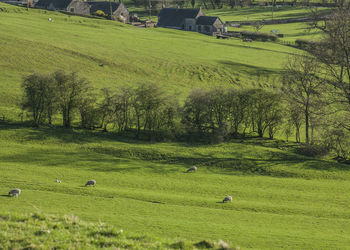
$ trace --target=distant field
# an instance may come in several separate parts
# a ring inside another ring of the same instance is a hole
[[[201,146],[173,143],[158,143],[152,144],[128,140],[108,134],[63,130],[21,128],[16,126],[0,125],[0,145],[6,145],[0,152],[0,205],[0,213],[28,213],[32,212],[59,215],[74,214],[87,221],[97,222],[102,221],[131,233],[166,238],[179,238],[195,242],[203,239],[214,240],[222,239],[234,246],[240,246],[244,249],[346,249],[350,244],[350,205],[348,197],[350,190],[350,168],[333,162],[297,156],[284,143],[267,140],[248,140],[242,143],[234,142],[211,146]],[[22,188],[22,195],[17,199],[4,196],[10,188]],[[94,178],[97,182],[96,187],[84,187],[86,180]],[[198,172],[187,174],[183,172],[192,165],[198,166]],[[225,195],[233,195],[233,203],[220,203]],[[55,178],[62,179],[62,184],[55,183]]]
[[[209,87],[216,84],[241,87],[267,85],[274,83],[278,84],[278,75],[286,58],[297,51],[292,48],[272,43],[255,42],[247,44],[238,39],[222,40],[196,33],[159,28],[141,29],[115,22],[84,18],[73,16],[69,18],[65,15],[47,11],[30,9],[28,13],[23,9],[0,3],[0,68],[0,114],[13,119],[18,119],[18,106],[21,93],[19,87],[23,76],[36,72],[48,73],[60,68],[69,71],[76,71],[91,81],[93,86],[98,88],[132,84],[136,82],[150,81],[159,83],[171,92],[176,92],[182,99],[194,86],[202,86]],[[49,17],[53,18],[53,22],[48,22]]]
[[[272,13],[272,7],[256,7],[227,9],[203,10],[207,15],[215,16],[219,16],[223,21],[247,21],[264,20],[281,19],[296,18],[305,17],[309,16],[311,12],[311,8],[301,7],[282,7],[276,8],[275,6]],[[331,9],[327,8],[317,8],[320,13],[327,12]]]
[[[319,39],[323,36],[322,35],[321,31],[313,29],[309,29],[309,26],[305,23],[292,23],[288,24],[284,24],[268,25],[263,26],[261,30],[258,31],[260,32],[269,33],[273,30],[277,30],[282,34],[285,36],[283,38],[279,38],[280,41],[286,41],[293,42],[297,39],[315,40]],[[241,31],[246,30],[251,31],[255,31],[255,28],[253,26],[249,26],[245,25],[238,28],[229,27],[228,30],[235,31]]]

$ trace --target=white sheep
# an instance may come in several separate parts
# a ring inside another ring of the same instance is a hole
[[[95,188],[96,182],[95,180],[88,180],[86,184],[85,185],[85,186],[89,186],[93,185]]]
[[[190,168],[185,172],[189,173],[187,172],[196,172],[197,171],[197,167],[195,166],[194,166]]]
[[[57,179],[56,180],[57,183],[61,183],[61,181]]]
[[[232,196],[227,196],[223,199],[223,203],[228,202],[226,201],[232,202]]]
[[[17,197],[21,194],[21,190],[17,188],[10,190],[8,194],[8,195],[13,197],[13,196]]]

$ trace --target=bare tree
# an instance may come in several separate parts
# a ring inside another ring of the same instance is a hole
[[[305,125],[305,131],[306,143],[310,144],[310,123],[311,115],[319,110],[323,83],[325,82],[319,77],[321,67],[317,60],[313,57],[304,55],[296,55],[291,57],[285,67],[285,72],[283,76],[283,87],[282,89],[285,94],[286,99],[295,107],[299,107],[303,110]],[[297,111],[301,109],[296,109]]]
[[[89,91],[91,90],[90,86],[88,82],[85,78],[79,78],[75,72],[66,74],[64,71],[59,70],[53,73],[53,78],[55,82],[57,93],[56,91],[57,97],[57,101],[60,109],[62,113],[63,126],[69,128],[67,127],[71,127],[71,123],[73,114],[73,112],[78,106],[81,101],[83,96],[86,96]]]
[[[52,95],[53,91],[52,78],[48,75],[43,75],[35,73],[24,78],[22,84],[22,88],[24,92],[22,103],[22,109],[27,110],[32,114],[33,124],[35,126],[39,126],[43,121],[48,114],[49,120],[50,125],[51,123],[51,119],[53,110],[53,106],[54,98]]]
[[[317,16],[312,25],[317,28],[323,31],[324,36],[321,42],[314,48],[309,48],[309,51],[320,61],[326,76],[327,82],[332,88],[328,89],[329,96],[336,105],[339,111],[343,111],[350,112],[350,11],[349,7],[346,7],[343,1],[339,1],[338,3],[340,7],[327,19],[323,22],[317,22]],[[350,122],[345,120],[343,126],[350,130]]]
[[[252,105],[250,114],[250,118],[252,125],[252,130],[258,133],[259,137],[263,137],[265,133],[266,129],[270,128],[269,135],[271,139],[272,139],[277,127],[281,123],[282,119],[281,113],[282,113],[280,98],[281,97],[277,94],[266,91],[262,89],[254,89],[249,92],[249,96],[251,105]]]

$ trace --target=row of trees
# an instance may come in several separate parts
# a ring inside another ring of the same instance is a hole
[[[51,74],[45,75],[34,73],[25,78],[22,85],[24,92],[22,108],[31,114],[34,127],[44,124],[52,125],[53,117],[61,116],[63,127],[70,127],[75,116],[80,116],[80,127],[90,129],[101,128],[105,131],[112,128],[120,132],[135,128],[137,138],[143,132],[154,134],[161,132],[171,134],[186,132],[199,137],[210,135],[223,139],[229,134],[235,136],[255,132],[262,138],[267,130],[269,137],[273,137],[282,121],[282,107],[279,94],[269,92],[262,89],[243,90],[215,88],[209,90],[199,89],[192,90],[181,108],[177,99],[173,96],[166,94],[159,85],[151,83],[140,84],[135,87],[123,87],[114,92],[109,89],[102,89],[102,94],[97,94],[86,79],[78,77],[76,73],[66,73],[62,71],[57,71]]]

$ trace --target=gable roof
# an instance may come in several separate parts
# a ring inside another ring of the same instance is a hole
[[[72,1],[73,0],[39,0],[37,4],[35,5],[44,8],[48,8],[51,4],[57,9],[66,9],[68,6]]]
[[[220,19],[221,18],[209,16],[200,16],[197,20],[196,24],[199,25],[213,25],[218,18],[222,23],[222,21]]]
[[[90,13],[94,13],[99,10],[103,11],[106,15],[110,15],[111,10],[110,9],[112,6],[112,13],[113,13],[119,8],[120,4],[121,3],[116,2],[98,1],[93,1],[89,2],[86,2],[91,6]]]
[[[204,15],[205,14],[201,13],[201,9],[189,9],[169,8],[163,8],[160,12],[158,16],[158,26],[169,27],[180,27],[184,20],[184,19],[189,18],[196,18],[200,14]]]

